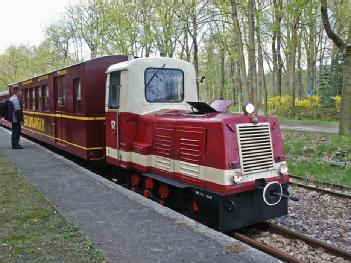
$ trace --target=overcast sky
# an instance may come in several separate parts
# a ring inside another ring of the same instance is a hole
[[[44,27],[55,21],[60,15],[69,2],[75,2],[75,0],[0,0],[0,53],[4,51],[10,44],[38,44],[44,39]]]

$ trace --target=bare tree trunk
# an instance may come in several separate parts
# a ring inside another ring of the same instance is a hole
[[[264,72],[263,59],[263,53],[261,40],[260,31],[260,26],[258,18],[257,21],[257,25],[256,29],[257,34],[258,54],[258,63],[259,89],[261,91],[260,94],[260,103],[262,100],[262,95],[263,93],[264,103],[264,114],[267,115],[267,92],[266,81]]]
[[[309,29],[308,38],[308,42],[306,47],[307,63],[307,87],[310,88],[314,88],[315,86],[315,68],[316,62],[315,64],[316,34],[316,19],[315,10],[313,10],[311,14],[312,18],[311,22],[308,25],[308,31]]]
[[[282,64],[282,60],[280,52],[281,50],[281,21],[282,17],[281,12],[282,4],[282,0],[273,0],[274,14],[273,31],[272,42],[272,46],[273,68],[272,80],[273,90],[273,96],[281,96],[281,82]]]
[[[241,69],[240,70],[242,81],[242,88],[241,88],[243,100],[247,102],[249,98],[248,85],[248,80],[246,70],[246,65],[244,52],[243,45],[242,36],[240,28],[240,26],[237,13],[237,6],[236,0],[231,0],[231,16],[233,21],[234,37],[234,41],[237,43],[239,52],[240,61],[240,65]]]
[[[295,65],[296,63],[296,56],[297,36],[297,23],[296,20],[291,29],[290,51],[289,56],[289,92],[292,97],[292,107],[295,107],[296,87],[296,79],[295,81],[296,73]]]
[[[350,22],[349,38],[349,42],[346,47],[345,50],[343,60],[344,63],[343,68],[343,75],[342,96],[341,109],[340,113],[339,130],[339,134],[344,135],[351,135],[351,40],[351,24]]]
[[[282,92],[281,88],[282,82],[282,70],[283,64],[281,54],[281,41],[282,37],[281,32],[282,8],[282,0],[273,0],[274,10],[274,26],[273,30],[274,40],[272,43],[273,61],[273,85],[274,89],[273,90],[273,96],[282,96]]]
[[[225,52],[224,45],[221,43],[220,42],[221,47],[220,48],[221,69],[221,84],[219,98],[221,100],[225,99],[224,98],[225,80]]]
[[[232,99],[235,103],[236,94],[237,88],[236,90],[236,85],[235,78],[236,74],[235,61],[232,59],[230,59],[230,81],[232,89]]]
[[[258,110],[257,89],[257,72],[256,67],[255,40],[255,21],[254,17],[255,5],[255,0],[248,0],[248,28],[249,34],[248,39],[249,37],[248,49],[249,71],[248,79],[249,83],[249,98],[256,106],[257,104],[256,110]]]
[[[321,0],[321,14],[324,27],[326,32],[328,36],[340,50],[340,51],[344,52],[343,57],[344,64],[343,67],[343,75],[342,96],[339,125],[339,135],[351,135],[351,21],[349,21],[348,36],[347,42],[344,42],[332,29],[329,20],[327,10],[327,0]]]
[[[297,65],[297,79],[298,95],[298,99],[302,99],[303,95],[302,72],[301,60],[302,54],[302,46],[301,39],[299,39],[298,42],[298,48]]]

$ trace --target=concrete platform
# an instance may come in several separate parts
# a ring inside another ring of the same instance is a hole
[[[223,234],[210,229],[190,219],[107,180],[48,150],[21,137],[22,150],[12,150],[10,144],[10,132],[0,127],[0,153],[6,156],[14,165],[18,167],[35,188],[45,195],[48,200],[54,204],[57,210],[71,222],[80,226],[88,239],[95,243],[96,247],[104,252],[109,262],[280,262],[273,258]]]

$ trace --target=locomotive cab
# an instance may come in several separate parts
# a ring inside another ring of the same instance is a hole
[[[110,66],[107,71],[106,96],[106,111],[118,109],[121,112],[133,112],[139,114],[145,114],[145,113],[162,109],[189,109],[189,105],[185,101],[198,101],[196,86],[195,72],[193,67],[190,63],[176,59],[166,58],[137,58]]]
[[[105,109],[106,117],[106,157],[114,163],[118,164],[123,157],[119,152],[120,147],[123,147],[125,143],[120,141],[122,135],[125,137],[126,129],[132,128],[136,128],[135,125],[125,122],[127,118],[132,118],[150,112],[158,111],[163,109],[184,110],[190,110],[189,106],[185,101],[198,101],[196,86],[195,70],[191,64],[181,60],[169,58],[137,58],[113,65],[108,68],[107,72]],[[130,129],[129,133],[134,133]]]

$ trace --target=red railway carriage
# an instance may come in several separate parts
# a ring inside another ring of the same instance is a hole
[[[128,56],[107,56],[84,62],[43,75],[18,83],[10,85],[10,89],[18,88],[22,90],[24,114],[24,124],[22,132],[27,135],[78,156],[87,160],[97,160],[104,159],[105,144],[104,135],[104,127],[105,115],[104,111],[105,91],[105,71],[110,65],[127,60]]]

